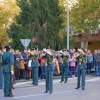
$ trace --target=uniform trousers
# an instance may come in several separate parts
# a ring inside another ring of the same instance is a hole
[[[64,77],[65,78],[65,82],[67,82],[68,78],[68,73],[69,63],[67,62],[65,63],[63,63],[62,66],[62,72],[61,81],[64,81]]]
[[[0,68],[0,88],[4,87],[3,86],[3,70],[4,69]]]
[[[45,81],[46,91],[53,91],[53,68],[50,68],[53,66],[49,65],[51,66],[47,66],[46,69],[46,80]]]
[[[4,75],[4,96],[9,96],[10,94],[10,90],[11,78],[11,73],[9,72],[5,72]]]
[[[67,82],[68,78],[68,67],[64,66],[62,66],[62,72],[61,81],[64,81],[64,77],[66,82]]]
[[[32,67],[32,75],[33,83],[34,85],[38,85],[38,67]]]
[[[81,84],[82,88],[85,88],[85,81],[86,69],[82,69],[80,68],[81,66],[81,65],[77,67],[77,87],[80,87],[80,79],[82,75],[82,83]]]

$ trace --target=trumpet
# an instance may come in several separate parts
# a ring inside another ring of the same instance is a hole
[[[52,50],[53,53],[57,52],[53,50]]]
[[[78,49],[78,50],[82,55],[86,54],[82,51],[84,50]]]
[[[32,52],[30,52],[30,55],[34,55],[34,53]]]
[[[51,56],[52,56],[52,53],[47,51],[46,53]]]
[[[65,55],[67,55],[62,51],[60,51],[60,54]]]
[[[78,52],[77,54],[74,54],[74,58],[77,59],[79,56]]]

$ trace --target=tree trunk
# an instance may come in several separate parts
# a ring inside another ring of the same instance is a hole
[[[86,40],[85,43],[85,49],[88,49],[88,40]]]

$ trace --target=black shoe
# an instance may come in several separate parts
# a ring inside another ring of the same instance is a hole
[[[5,97],[13,97],[15,95],[5,95]]]
[[[11,97],[9,95],[5,95],[5,97]]]
[[[50,91],[50,94],[52,94],[52,91]]]
[[[82,90],[85,90],[85,88],[82,88]]]
[[[63,82],[66,83],[67,83],[67,81]]]
[[[15,89],[13,86],[12,89]]]
[[[48,93],[48,90],[47,90],[43,93]]]
[[[79,89],[81,87],[77,87],[74,89]]]
[[[63,81],[60,81],[61,84]]]

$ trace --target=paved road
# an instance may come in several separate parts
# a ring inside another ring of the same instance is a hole
[[[45,88],[45,84],[44,80],[40,80],[38,86],[33,86],[31,85],[31,81],[25,82],[17,83],[16,82],[15,87],[17,89],[13,90],[14,97],[10,98],[11,97],[4,97],[3,94],[3,90],[0,90],[0,100],[100,100],[100,77],[98,76],[87,76],[86,79],[86,86],[85,90],[82,90],[81,88],[77,90],[75,89],[76,85],[77,79],[76,77],[70,78],[69,79],[67,84],[63,83],[59,83],[60,81],[60,79],[54,79],[54,89],[53,94],[45,93],[44,94]]]

